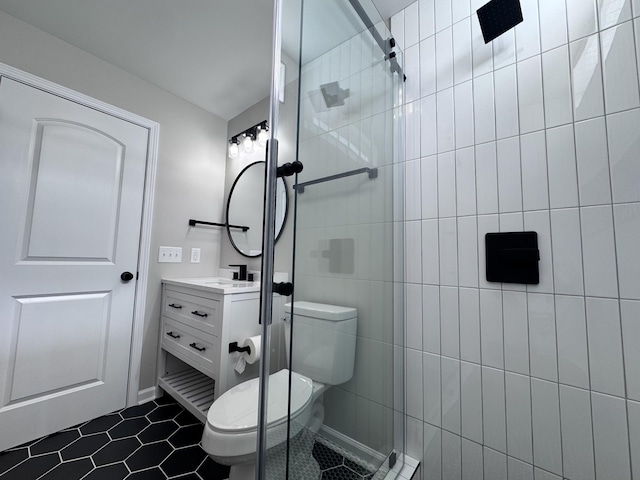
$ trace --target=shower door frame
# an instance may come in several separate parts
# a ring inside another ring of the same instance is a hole
[[[284,82],[282,64],[282,21],[284,0],[274,0],[272,70],[270,94],[269,129],[265,162],[265,171],[261,284],[260,314],[261,328],[261,348],[263,352],[269,352],[271,347],[271,332],[274,285],[275,225],[277,171],[278,165],[278,133],[280,109],[280,98],[284,98]],[[394,126],[393,138],[394,142],[394,158],[402,154],[404,148],[402,123],[403,85],[406,77],[393,49],[398,47],[394,41],[387,43],[380,35],[376,27],[358,0],[347,0],[384,54],[385,61],[389,60],[391,72],[398,74],[392,85],[392,89],[397,90],[398,98],[394,97],[393,108],[398,116]],[[258,413],[256,463],[256,480],[266,479],[267,421],[267,411],[270,368],[270,355],[263,355],[260,364],[260,374],[258,398]],[[404,464],[405,442],[405,421],[404,374],[406,360],[402,359],[401,379],[394,379],[394,387],[402,387],[402,437],[399,442],[402,446],[401,452],[391,451],[387,460]],[[394,320],[402,323],[402,343],[404,343],[404,307]],[[394,278],[394,283],[402,282],[404,278]],[[300,115],[300,108],[298,104],[297,114],[299,123]],[[398,241],[404,243],[404,236],[401,235]],[[294,229],[294,251],[295,249],[295,227]],[[296,152],[298,140],[296,132]],[[295,261],[291,267],[295,269]],[[394,164],[400,163],[394,159]]]

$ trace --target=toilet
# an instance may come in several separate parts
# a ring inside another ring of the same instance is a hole
[[[353,375],[355,356],[357,321],[357,312],[355,308],[307,302],[293,302],[294,321],[291,384],[291,412],[290,433],[292,437],[304,430],[316,433],[322,425],[324,418],[322,395],[329,387],[349,381]],[[202,448],[217,462],[231,467],[229,480],[253,480],[255,476],[255,464],[257,435],[259,378],[254,378],[237,385],[220,396],[209,409],[202,440]],[[283,369],[269,376],[267,419],[267,449],[272,449],[287,440],[287,429],[289,370]],[[285,340],[288,360],[291,334],[291,306],[289,302],[285,307]]]

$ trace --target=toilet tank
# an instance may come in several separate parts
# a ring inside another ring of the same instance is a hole
[[[290,369],[311,379],[327,385],[336,385],[349,381],[353,375],[355,356],[357,325],[357,310],[354,308],[307,302],[294,302],[293,331],[293,348],[292,363]],[[287,359],[290,359],[291,319],[291,303],[286,303],[285,308],[285,332]]]

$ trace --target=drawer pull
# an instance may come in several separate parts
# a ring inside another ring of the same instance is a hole
[[[208,317],[208,314],[206,313],[202,313],[196,310],[197,311],[190,312],[194,315],[205,318],[206,317]]]
[[[195,343],[191,343],[190,346],[191,347],[200,352],[203,352],[207,349],[204,347],[200,347],[194,342]]]
[[[169,307],[171,307],[175,309],[182,309],[182,306],[181,305],[173,304],[169,304]]]
[[[171,331],[172,332],[167,332],[167,335],[171,337],[171,338],[178,339],[181,337],[180,335],[176,334],[175,333]]]

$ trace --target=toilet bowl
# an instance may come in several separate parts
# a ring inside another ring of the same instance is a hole
[[[216,462],[230,466],[255,462],[258,415],[258,399],[259,379],[255,378],[238,385],[223,394],[209,409],[206,427],[203,434],[202,443],[203,448]],[[269,376],[269,397],[267,409],[267,448],[271,448],[285,441],[287,437],[288,394],[289,370],[285,369]],[[290,433],[292,437],[309,424],[314,414],[314,403],[321,402],[321,395],[326,387],[292,371],[291,386],[291,417]]]
[[[324,415],[322,395],[329,386],[346,382],[352,377],[355,357],[355,344],[357,312],[354,308],[295,301],[293,308],[295,322],[292,358],[295,371],[284,369],[270,375],[268,391],[266,449],[276,451],[275,447],[302,432],[315,434],[323,423]],[[254,480],[257,442],[259,378],[254,378],[237,385],[221,395],[209,409],[202,440],[202,447],[214,461],[231,467],[229,480]],[[285,321],[286,346],[292,330],[290,321]],[[315,464],[311,452],[312,442],[304,442],[311,447],[304,454]],[[291,313],[291,303],[285,306],[285,313]],[[289,377],[291,377],[291,395],[289,395]],[[311,471],[319,470],[316,465]]]

